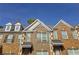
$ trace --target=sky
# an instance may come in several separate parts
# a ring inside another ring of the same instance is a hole
[[[39,19],[40,20],[46,24],[49,25],[55,25],[58,21],[62,19],[63,20],[67,22],[72,25],[76,25],[79,24],[79,4],[72,4],[74,3],[70,4],[66,4],[68,3],[64,4],[59,3],[61,4],[54,3],[50,3],[48,4],[42,3],[44,4],[40,3],[39,4],[37,3],[38,4],[28,3],[23,4],[25,3],[21,4],[22,3],[17,4],[19,3],[15,4],[11,3],[13,4],[0,4],[0,25],[4,25],[3,26],[7,23],[10,22],[14,24],[18,21],[22,23],[22,25],[27,26],[28,25],[27,20],[31,18]]]

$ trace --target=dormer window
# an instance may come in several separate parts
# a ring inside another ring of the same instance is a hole
[[[15,26],[15,31],[20,31],[21,24],[20,23],[16,23]]]
[[[20,30],[20,26],[16,25],[18,26],[15,26],[15,31],[19,31]]]
[[[12,25],[13,24],[10,23],[6,24],[5,32],[6,31],[10,31],[12,26]]]
[[[9,30],[10,26],[7,26],[6,30]]]

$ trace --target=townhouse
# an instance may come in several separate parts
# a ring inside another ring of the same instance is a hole
[[[75,54],[73,55],[79,54],[79,25],[75,26],[72,26],[63,20],[60,20],[54,27],[50,27],[38,19],[36,19],[33,23],[28,26],[27,26],[24,28],[22,24],[18,22],[15,24],[14,25],[11,23],[10,22],[6,24],[5,28],[2,28],[4,29],[0,31],[0,54],[9,55],[70,55]]]
[[[53,50],[54,54],[59,55],[68,55],[79,54],[79,44],[78,33],[78,29],[76,30],[77,29],[66,22],[62,20],[60,20],[53,28],[53,37],[52,42]]]

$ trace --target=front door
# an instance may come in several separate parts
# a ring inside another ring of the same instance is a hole
[[[61,55],[60,52],[60,50],[55,50],[55,55]]]
[[[2,46],[0,46],[0,55],[2,55]]]

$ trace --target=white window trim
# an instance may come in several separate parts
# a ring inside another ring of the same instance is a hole
[[[62,39],[68,39],[68,34],[67,31],[62,31],[60,32],[65,32],[65,33],[67,37],[67,38],[63,38],[63,33],[62,35]]]
[[[46,31],[46,41],[47,39],[47,35],[48,33]]]
[[[21,43],[19,44],[23,44],[22,40],[24,39],[22,34],[19,34],[18,36],[18,40],[20,41],[17,41]],[[22,35],[22,38],[19,38],[20,35]]]
[[[41,42],[42,40],[42,31],[41,33]]]
[[[11,40],[12,42],[14,35],[13,34],[9,34],[7,38],[6,43],[13,43],[9,41],[7,40]],[[11,39],[9,39],[11,35],[12,35]]]
[[[58,33],[59,32],[55,31],[54,30],[53,35],[54,40],[58,40]],[[57,38],[55,37],[56,35],[54,35],[54,32],[57,32]]]
[[[11,35],[11,39],[13,39],[13,35],[11,34],[9,34],[7,38],[8,39],[9,39]]]
[[[42,33],[44,32],[41,32],[41,42],[43,42],[43,38],[42,40],[43,34]],[[44,40],[48,41],[47,38],[47,32],[45,32],[46,34],[46,38],[45,36],[46,39]]]
[[[74,33],[72,33],[74,39],[78,39],[78,33],[75,29],[75,31],[72,31],[76,33],[77,38],[74,38]]]
[[[15,27],[15,30],[13,31],[20,31],[20,25],[17,25]],[[18,26],[18,30],[17,27],[17,26]]]
[[[0,39],[4,38],[3,37],[2,33],[1,35],[0,33]]]
[[[7,25],[5,29],[5,31],[11,31],[9,30],[11,30],[11,26],[12,25]],[[8,26],[9,26],[9,29],[7,30]]]
[[[48,41],[49,41],[50,37],[47,35],[51,35],[46,32],[44,33],[46,33],[45,36],[45,40]],[[42,39],[43,35],[42,33],[44,32],[39,32],[36,34],[40,33],[40,38],[41,36],[40,41],[43,42],[43,37]],[[48,38],[47,39],[47,37],[48,37]],[[37,37],[37,39],[38,39],[38,38]]]
[[[31,32],[26,32],[26,42],[31,42],[31,33],[30,33]],[[27,39],[27,34],[29,33],[30,34],[30,37],[28,41]]]

